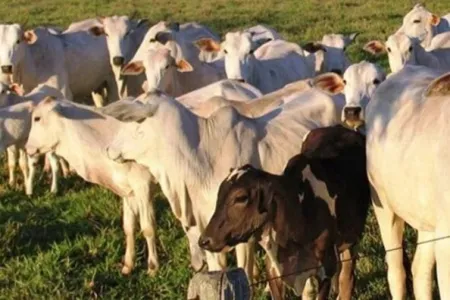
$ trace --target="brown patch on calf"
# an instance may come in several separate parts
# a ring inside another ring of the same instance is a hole
[[[91,27],[89,30],[90,33],[95,36],[100,36],[105,34],[104,28],[100,26],[93,26],[95,27]]]
[[[216,41],[210,38],[203,38],[194,42],[194,45],[198,47],[201,50],[208,52],[219,52],[221,48],[219,43]]]
[[[438,16],[434,14],[432,14],[430,20],[430,24],[433,26],[438,26],[441,20],[442,19]]]
[[[33,30],[28,30],[23,33],[23,37],[24,41],[31,45],[32,44],[34,44],[37,40],[38,38],[36,34]]]
[[[343,91],[345,84],[342,78],[338,75],[334,73],[326,73],[318,76],[313,79],[313,85],[318,88],[333,95],[337,94]]]
[[[429,85],[425,91],[424,95],[427,97],[448,96],[450,96],[450,73],[447,73],[433,80]]]
[[[370,53],[374,55],[379,55],[386,52],[386,49],[384,43],[380,42],[382,41],[375,40],[367,43],[363,48],[365,51]]]

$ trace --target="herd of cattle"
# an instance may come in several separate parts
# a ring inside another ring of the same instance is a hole
[[[298,295],[308,295],[310,277],[319,279],[319,296],[326,299],[335,274],[339,299],[350,299],[354,284],[355,246],[361,237],[370,203],[374,207],[385,249],[400,249],[386,252],[389,286],[393,299],[403,299],[406,294],[402,244],[404,221],[418,230],[418,242],[435,241],[418,245],[412,266],[414,292],[417,299],[432,299],[433,267],[436,263],[441,299],[450,299],[450,239],[444,238],[450,235],[450,150],[450,64],[450,15],[440,18],[418,3],[404,18],[402,26],[384,42],[370,40],[363,49],[376,55],[387,52],[392,73],[387,76],[376,64],[363,61],[352,65],[344,51],[357,35],[328,34],[319,42],[311,42],[301,47],[285,40],[275,30],[263,25],[225,34],[222,41],[211,29],[197,23],[180,24],[160,22],[152,26],[145,20],[117,16],[91,19],[72,24],[65,30],[47,27],[24,31],[20,25],[0,25],[0,148],[8,152],[9,184],[16,185],[15,168],[17,158],[24,177],[26,194],[32,195],[37,158],[45,154],[52,172],[51,192],[57,192],[59,170],[76,173],[87,181],[104,186],[123,198],[123,229],[127,240],[122,273],[131,273],[135,262],[135,234],[137,218],[148,248],[148,272],[155,276],[159,266],[156,244],[156,224],[152,200],[158,183],[188,238],[191,264],[194,269],[220,270],[226,268],[226,251],[235,248],[238,266],[246,270],[249,280],[253,279],[255,243],[259,243],[266,252],[266,266],[270,277],[287,276],[269,282],[272,298],[283,299],[286,285]],[[85,101],[93,101],[95,106],[87,106]]]

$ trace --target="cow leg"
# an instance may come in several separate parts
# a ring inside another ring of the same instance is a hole
[[[448,201],[441,206],[439,206],[436,221],[436,238],[442,238],[435,242],[435,251],[437,267],[437,273],[440,296],[440,299],[450,299],[450,239],[450,202]]]
[[[27,195],[30,196],[32,195],[33,191],[33,187],[36,170],[37,162],[38,164],[39,157],[35,156],[31,157],[32,156],[28,156],[28,161],[29,175],[25,183],[25,190]]]
[[[151,187],[149,182],[145,187],[143,186],[139,187],[139,190],[134,190],[135,195],[140,195],[136,197],[139,211],[140,224],[141,230],[146,240],[147,245],[148,257],[148,273],[150,276],[154,276],[159,268],[159,264],[156,243],[156,223],[154,210],[153,203],[153,196]]]
[[[67,162],[66,162],[64,158],[60,157],[59,156],[58,160],[60,164],[62,172],[64,178],[66,178],[68,177],[70,173],[70,169]]]
[[[103,107],[105,103],[104,98],[100,92],[99,91],[95,91],[91,93],[94,104],[97,107]]]
[[[58,188],[59,168],[59,160],[57,156],[53,153],[48,153],[46,155],[49,161],[51,167],[52,175],[51,192],[56,194],[58,192]]]
[[[331,287],[331,280],[330,278],[326,278],[322,280],[320,280],[319,287],[319,293],[317,297],[318,300],[324,300],[328,299]]]
[[[315,280],[317,280],[313,277],[309,277],[305,283],[305,285],[302,292],[302,300],[311,299],[311,300],[315,298],[315,295],[317,295],[317,287],[315,284]]]
[[[397,216],[387,207],[381,207],[380,202],[374,190],[372,190],[372,198],[374,210],[380,229],[382,239],[385,250],[394,249],[400,249],[398,250],[386,252],[386,260],[388,267],[388,281],[391,294],[393,300],[404,299],[406,294],[405,283],[406,274],[403,265],[403,261],[402,240],[404,228],[404,221]]]
[[[198,244],[198,240],[201,236],[198,226],[184,227],[183,225],[183,230],[184,230],[188,239],[191,263],[190,264],[193,270],[197,272],[201,271],[205,265],[206,259],[205,252],[200,248]]]
[[[255,262],[254,263],[254,258],[255,244],[252,240],[247,243],[243,244],[239,244],[236,246],[237,266],[244,269],[245,272],[250,283],[253,282],[253,270]]]
[[[225,269],[226,267],[226,257],[225,253],[214,253],[207,251],[205,251],[206,255],[206,258],[208,266],[208,271],[220,271]]]
[[[29,176],[28,159],[26,152],[22,149],[20,149],[19,152],[19,165],[23,175],[24,181],[25,183]]]
[[[433,270],[435,259],[434,253],[435,243],[429,243],[419,244],[422,242],[434,239],[434,232],[430,232],[418,231],[418,243],[414,257],[412,267],[413,280],[414,288],[414,294],[415,298],[420,299],[432,299],[432,290]]]
[[[347,249],[340,253],[341,267],[339,274],[338,285],[339,285],[338,290],[338,299],[342,300],[346,299],[350,300],[351,298],[354,286],[354,273],[356,262],[355,252],[353,247]]]
[[[134,266],[135,250],[135,236],[136,216],[135,212],[132,206],[133,199],[127,198],[123,198],[123,228],[126,238],[126,249],[124,259],[124,265],[122,269],[122,274],[126,275],[130,274]]]
[[[17,163],[17,160],[18,150],[16,146],[11,146],[7,148],[7,151],[8,167],[9,175],[9,184],[11,187],[15,187],[16,185],[15,167]]]
[[[268,281],[271,297],[274,300],[284,300],[285,298],[285,287],[281,279],[274,279]],[[277,271],[272,265],[272,262],[269,256],[266,255],[265,260],[266,270],[267,276],[269,279],[278,277],[280,276]]]

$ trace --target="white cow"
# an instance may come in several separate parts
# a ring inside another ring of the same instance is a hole
[[[90,96],[92,92],[101,87],[109,78],[113,79],[109,63],[106,45],[104,40],[92,36],[86,32],[82,31],[58,34],[46,28],[40,28],[30,31],[23,31],[20,25],[0,25],[0,68],[3,74],[12,76],[12,82],[23,85],[25,92],[29,92],[39,84],[47,82],[51,76],[56,76],[55,85],[67,99],[80,99]]]
[[[319,74],[329,72],[334,72],[340,75],[343,74],[350,64],[350,62],[345,53],[346,48],[353,42],[358,35],[358,33],[353,33],[348,35],[338,34],[330,34],[324,35],[321,41],[308,43],[303,46],[303,49],[311,53],[308,58],[312,58],[316,74]]]
[[[450,71],[450,47],[447,47],[450,42],[450,32],[437,35],[432,41],[430,45],[427,49],[424,49],[417,39],[413,39],[402,33],[396,33],[388,38],[385,44],[377,40],[368,42],[364,47],[364,50],[375,55],[379,55],[383,53],[387,53],[390,67],[392,72],[396,72],[403,68],[406,64],[415,65],[420,65],[436,69],[440,69],[446,71]]]
[[[77,173],[81,177],[87,181],[104,186],[119,196],[123,198],[123,227],[126,238],[126,250],[122,274],[129,274],[134,267],[135,253],[135,234],[136,220],[139,216],[140,228],[147,242],[148,258],[148,271],[150,275],[154,275],[159,267],[156,245],[156,226],[151,188],[152,177],[145,167],[132,162],[121,164],[112,161],[105,155],[104,148],[112,139],[120,127],[120,122],[113,118],[103,115],[89,107],[65,101],[57,101],[49,97],[32,107],[32,120],[31,129],[26,146],[27,153],[32,156],[52,151],[67,160]]]
[[[433,264],[436,259],[440,299],[450,299],[450,206],[448,177],[450,164],[448,150],[450,146],[446,136],[450,129],[449,119],[450,105],[450,73],[441,76],[442,72],[418,66],[406,66],[404,69],[392,75],[377,89],[368,105],[366,117],[367,147],[367,166],[369,179],[373,187],[373,202],[380,229],[384,247],[388,249],[401,248],[405,221],[419,231],[418,242],[425,242],[417,247],[412,267],[414,278],[415,299],[432,299]],[[404,273],[401,251],[393,251],[386,254],[388,266],[388,280],[393,299],[404,299],[405,295]]]
[[[197,243],[200,234],[208,222],[214,210],[219,183],[228,175],[230,167],[249,163],[274,173],[280,173],[291,156],[300,151],[302,140],[306,133],[313,128],[337,124],[334,101],[325,94],[315,89],[310,89],[304,92],[298,93],[298,97],[280,108],[274,110],[262,117],[255,119],[244,117],[231,107],[222,108],[208,118],[200,118],[175,99],[157,93],[150,95],[146,105],[125,105],[121,118],[138,120],[142,122],[125,124],[107,150],[110,158],[119,161],[123,159],[135,161],[146,166],[160,184],[162,190],[169,201],[175,215],[181,222],[187,233],[191,248],[191,256],[203,257]],[[243,266],[251,279],[253,252],[242,245],[237,247],[238,266]],[[225,267],[225,262],[213,254],[206,252],[209,269],[216,270]]]
[[[224,62],[226,74],[229,79],[241,80],[251,84],[258,88],[264,93],[268,93],[276,90],[291,82],[299,80],[313,77],[315,73],[314,68],[310,66],[305,56],[305,52],[298,45],[281,40],[275,40],[267,42],[260,46],[253,42],[251,33],[245,32],[232,32],[226,34],[225,41],[221,44],[221,48],[225,54]],[[217,47],[213,49],[207,47],[202,50],[215,52],[219,51]]]
[[[149,28],[148,24],[148,20],[144,19],[137,20],[133,20],[126,16],[113,16],[111,17],[98,18],[97,24],[93,25],[89,30],[93,35],[98,36],[105,35],[107,43],[111,66],[114,73],[117,86],[121,98],[129,96],[138,96],[144,92],[142,86],[145,80],[144,76],[130,78],[121,76],[121,68],[132,59],[143,40]]]
[[[33,185],[37,160],[35,159],[28,159],[23,150],[31,127],[31,115],[29,107],[29,103],[37,103],[47,96],[52,96],[58,98],[64,97],[58,90],[46,85],[40,85],[31,92],[24,96],[20,96],[13,93],[8,95],[8,102],[13,105],[0,109],[0,151],[8,150],[9,183],[14,186],[16,181],[15,176],[16,156],[20,154],[19,165],[22,171],[24,178],[26,195],[31,195],[33,192]],[[58,160],[53,153],[48,153],[47,158],[49,159],[52,171],[52,177],[51,192],[56,193],[58,186],[58,175],[59,167]]]
[[[343,93],[345,96],[345,104],[342,110],[341,121],[351,128],[357,128],[364,124],[365,116],[365,109],[369,101],[379,84],[385,80],[386,76],[382,69],[374,64],[364,61],[351,65],[346,71],[342,77],[334,73],[327,73],[316,77],[313,82],[315,86],[333,95]]]
[[[179,59],[176,54],[172,54],[177,51],[175,42],[170,41],[156,49],[149,49],[144,55],[142,52],[140,58],[135,58],[121,70],[123,75],[138,75],[145,72],[147,81],[147,91],[160,90],[165,92],[172,96],[177,97],[222,79],[223,75],[218,70],[196,57],[192,57],[189,62],[183,58]]]
[[[450,14],[445,16],[441,18],[427,10],[423,4],[416,4],[411,11],[407,13],[403,19],[402,26],[398,29],[396,33],[403,33],[413,38],[417,38],[421,43],[424,48],[428,47],[430,45],[431,41],[436,34],[448,31],[450,31]]]

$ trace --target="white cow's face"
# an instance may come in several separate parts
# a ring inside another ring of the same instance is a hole
[[[323,63],[322,72],[334,72],[341,75],[345,72],[349,64],[349,61],[345,53],[347,46],[350,45],[357,35],[358,34],[352,34],[347,36],[340,34],[329,34],[322,37],[321,45],[325,48],[324,59]]]
[[[251,82],[251,77],[253,72],[254,50],[251,35],[250,33],[235,32],[231,33],[226,33],[225,40],[222,44],[221,47],[225,55],[225,70],[228,78],[231,79],[247,82]]]
[[[345,96],[346,102],[342,112],[342,121],[351,127],[356,128],[364,124],[365,116],[365,109],[368,103],[379,84],[385,80],[385,74],[380,68],[373,64],[368,62],[363,61],[359,63],[351,65],[344,74],[343,78],[334,73],[329,73],[321,75],[315,78],[314,82],[315,86],[333,94],[340,93],[342,92]]]
[[[24,59],[25,48],[27,43],[34,43],[37,39],[35,33],[30,31],[24,32],[19,24],[14,24],[12,25],[0,25],[0,69],[3,74],[12,74],[17,67],[20,62]]]
[[[115,137],[106,150],[109,158],[119,163],[123,163],[127,161],[134,161],[138,162],[145,158],[145,154],[147,149],[148,144],[145,141],[145,132],[143,124],[140,124],[136,122],[131,122],[127,123],[122,123],[121,128]]]
[[[34,155],[43,154],[56,149],[59,142],[59,138],[63,129],[62,119],[58,115],[57,108],[58,110],[58,102],[51,98],[46,98],[39,103],[39,104],[32,108],[31,121],[31,128],[26,146],[27,153],[30,155]]]
[[[422,5],[418,4],[404,17],[402,27],[397,31],[402,32],[407,35],[414,38],[418,38],[422,42],[426,40],[430,40],[434,35],[435,26],[439,25],[440,18],[430,12]]]
[[[193,70],[191,65],[186,61],[182,59],[177,62],[169,49],[163,47],[156,50],[148,50],[145,56],[142,57],[143,60],[138,61],[134,61],[123,67],[122,74],[127,75],[136,75],[145,72],[147,80],[147,85],[148,91],[153,91],[160,90],[164,91],[175,81],[176,72],[189,72]]]
[[[390,68],[392,72],[396,72],[400,70],[407,64],[416,64],[416,58],[415,60],[414,50],[415,46],[413,40],[404,34],[396,34],[389,37],[385,44],[385,49],[388,55],[389,62]]]

